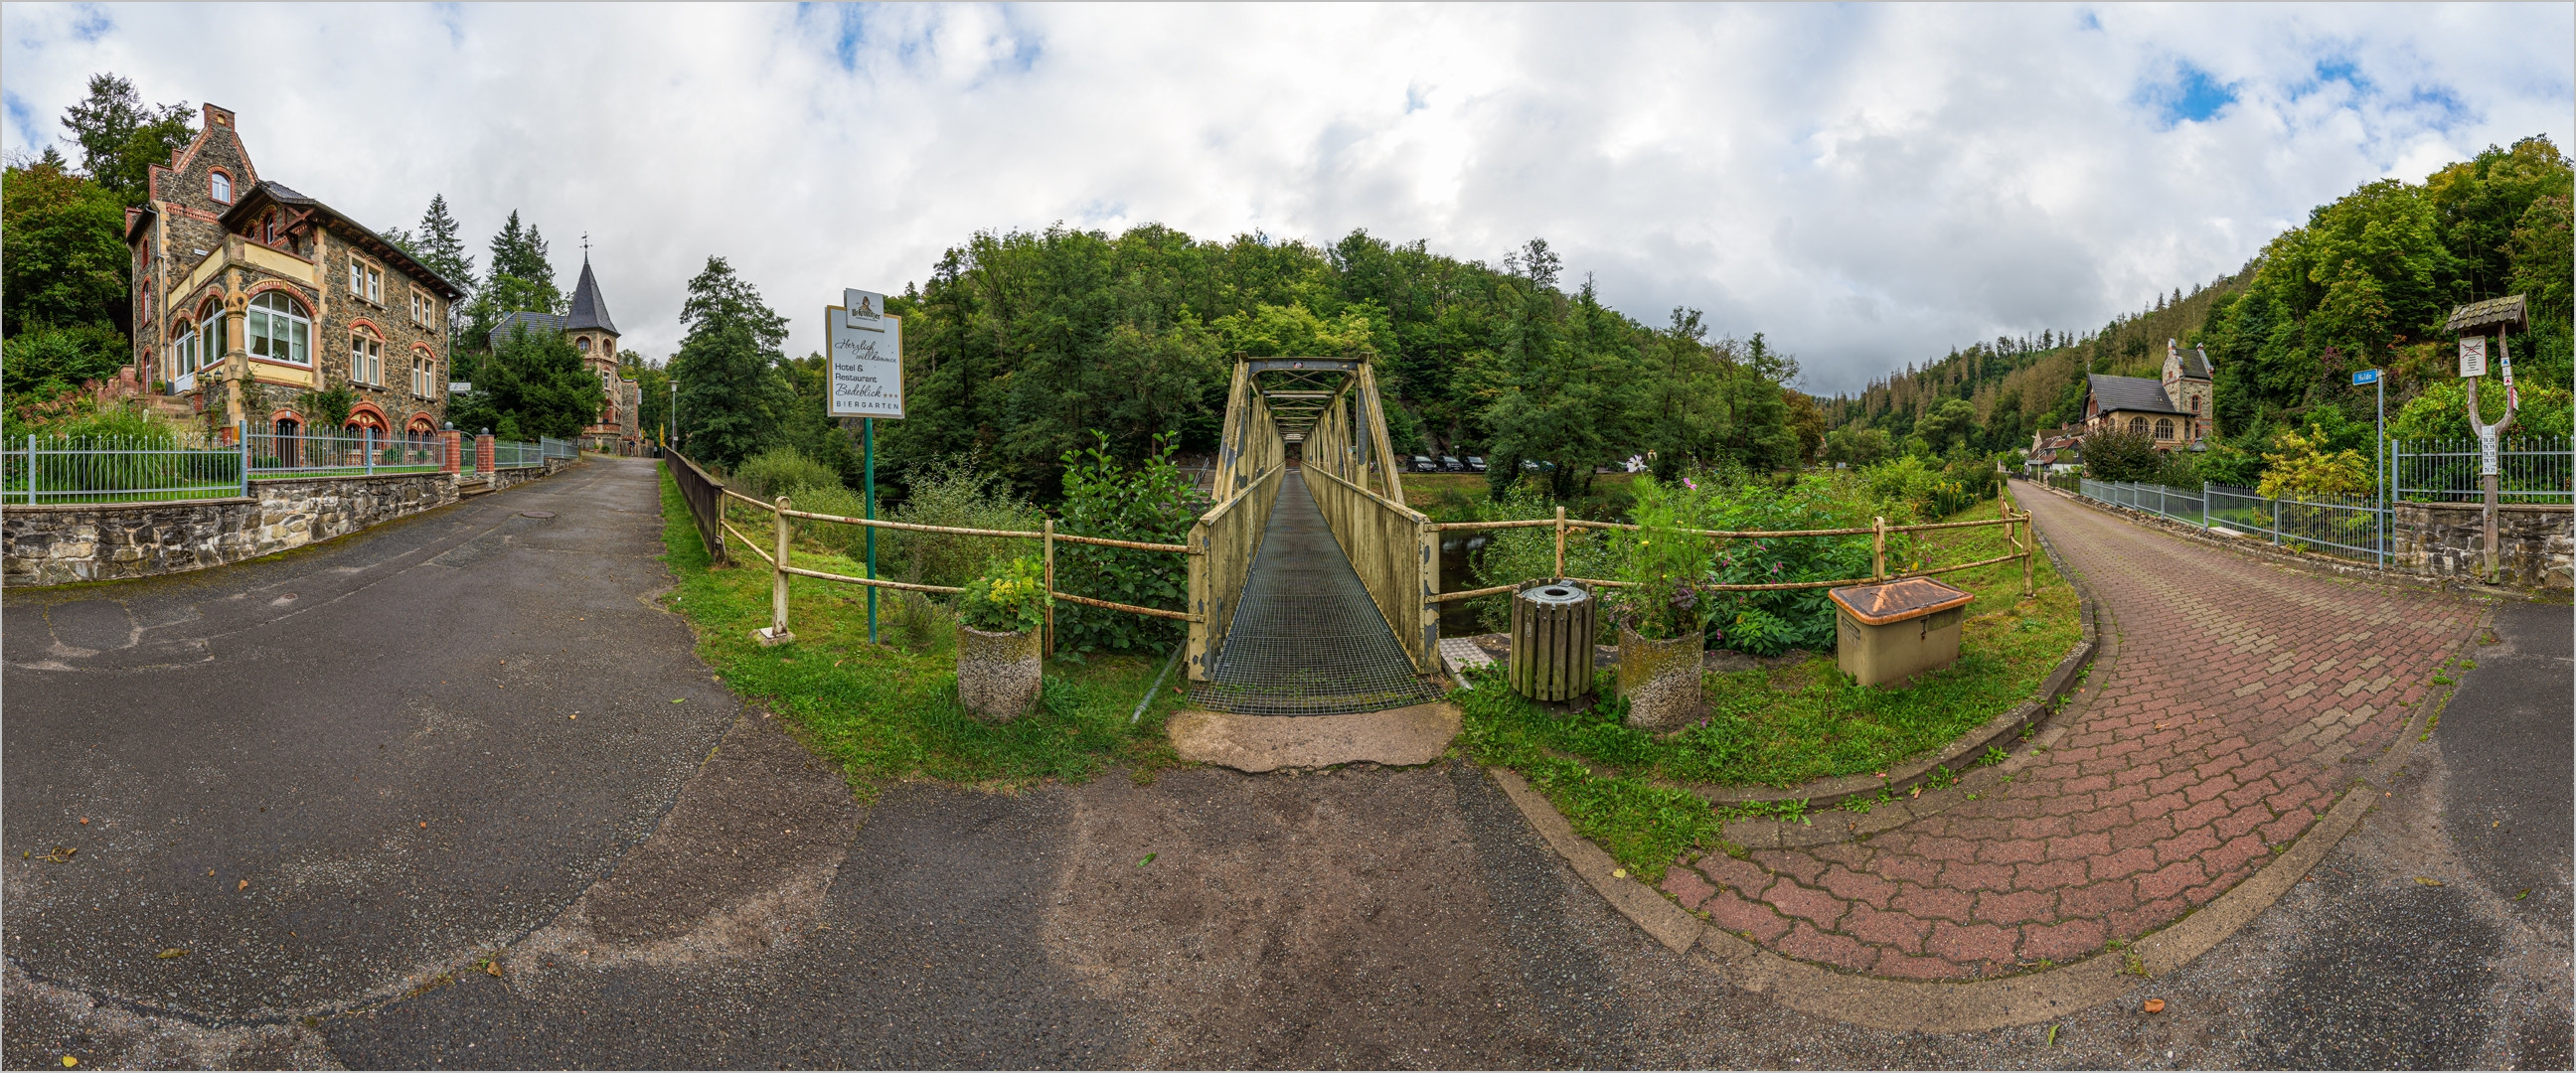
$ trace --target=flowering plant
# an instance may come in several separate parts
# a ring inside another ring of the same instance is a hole
[[[1024,556],[995,562],[984,575],[968,582],[959,598],[958,613],[964,625],[988,632],[1023,632],[1043,625],[1047,595],[1043,566],[1035,557]]]
[[[1635,482],[1637,532],[1621,534],[1616,543],[1619,559],[1619,580],[1626,584],[1615,593],[1612,605],[1628,628],[1647,640],[1668,640],[1701,632],[1709,609],[1700,587],[1711,567],[1711,549],[1706,539],[1688,533],[1702,512],[1704,493],[1687,482],[1677,487],[1643,474]]]

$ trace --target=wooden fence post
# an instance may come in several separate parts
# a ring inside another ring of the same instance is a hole
[[[1886,580],[1885,556],[1886,546],[1886,519],[1882,516],[1874,518],[1873,550],[1873,582],[1882,582]]]
[[[1043,519],[1042,534],[1044,581],[1046,592],[1042,652],[1046,657],[1052,655],[1055,628],[1054,549],[1054,527],[1052,518]]]
[[[794,641],[789,626],[789,599],[787,566],[789,561],[790,533],[784,511],[790,508],[790,497],[780,496],[774,501],[773,512],[776,557],[773,563],[772,622],[770,627],[755,632],[755,638],[765,647]]]
[[[1565,507],[1559,505],[1555,511],[1555,567],[1554,580],[1562,580],[1566,578],[1565,551],[1567,532]]]

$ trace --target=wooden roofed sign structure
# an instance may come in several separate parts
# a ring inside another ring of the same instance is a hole
[[[2498,555],[2497,505],[2499,473],[2499,439],[2515,420],[2519,399],[2513,383],[2507,334],[2527,328],[2527,301],[2522,294],[2457,306],[2446,321],[2446,329],[2459,335],[2460,376],[2467,381],[2466,404],[2468,420],[2480,442],[2483,495],[2484,575],[2490,579],[2496,574]],[[2489,372],[2488,336],[2492,335],[2494,367],[2504,384],[2507,412],[2491,425],[2483,420],[2478,382]]]

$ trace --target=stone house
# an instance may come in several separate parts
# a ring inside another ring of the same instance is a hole
[[[166,165],[150,168],[147,201],[127,211],[125,230],[136,268],[133,285],[135,362],[158,393],[182,402],[214,438],[228,441],[236,428],[291,435],[319,432],[300,397],[306,392],[348,386],[357,398],[344,428],[374,430],[379,437],[423,438],[444,425],[449,352],[447,307],[464,293],[367,227],[319,201],[259,175],[237,132],[234,112],[204,105],[202,131]]]
[[[2210,363],[2202,349],[2185,352],[2171,339],[2160,379],[2088,374],[2088,395],[2082,424],[2086,433],[2121,427],[2150,436],[2158,450],[2206,450],[2205,440],[2214,430],[2214,388]]]
[[[585,367],[602,379],[603,409],[579,436],[583,449],[633,456],[643,451],[645,431],[640,427],[641,384],[620,374],[617,342],[619,334],[607,309],[586,253],[582,270],[566,315],[524,311],[513,312],[500,321],[486,342],[496,352],[510,332],[525,324],[529,329],[561,332],[569,336]]]

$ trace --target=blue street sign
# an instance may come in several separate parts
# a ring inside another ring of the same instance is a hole
[[[2353,373],[2351,383],[2355,386],[2376,383],[2380,378],[2380,369],[2367,369]]]

